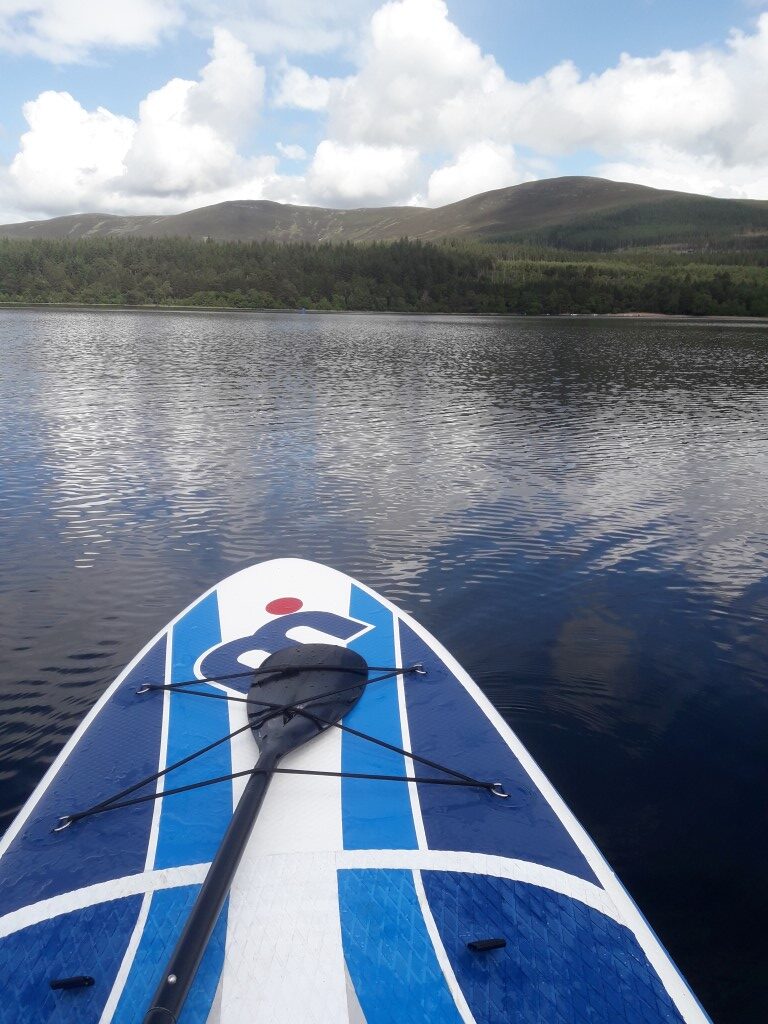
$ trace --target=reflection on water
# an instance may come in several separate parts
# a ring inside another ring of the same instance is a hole
[[[246,564],[287,553],[313,558],[349,571],[417,615],[465,664],[514,726],[601,845],[718,1020],[752,1022],[768,1010],[761,979],[768,942],[751,913],[768,891],[760,831],[768,774],[766,750],[768,641],[768,328],[714,324],[299,315],[232,315],[6,311],[0,314],[0,424],[2,431],[0,631],[7,652],[2,665],[2,810],[6,824],[85,711],[146,639],[205,587]]]

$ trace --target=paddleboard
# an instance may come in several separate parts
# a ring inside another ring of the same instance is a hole
[[[423,627],[368,587],[329,567],[293,558],[254,565],[215,585],[153,638],[105,693],[69,741],[0,842],[0,1023],[7,1024],[141,1024],[258,755],[244,699],[263,660],[290,645],[325,643],[350,648],[371,667],[362,696],[341,722],[286,756],[282,767],[321,774],[277,774],[273,779],[178,1021],[183,1024],[499,1024],[703,1024],[708,1018],[652,930],[596,847],[518,739],[463,669]],[[153,774],[158,777],[123,798],[128,805],[76,818]]]

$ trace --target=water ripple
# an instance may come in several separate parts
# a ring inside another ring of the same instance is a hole
[[[7,311],[0,315],[1,626],[7,654],[1,668],[3,820],[8,820],[92,702],[136,650],[181,607],[218,579],[254,561],[291,553],[328,562],[356,575],[418,615],[470,668],[598,838],[714,1012],[723,992],[739,988],[741,1003],[728,1002],[728,1021],[757,1019],[758,981],[711,936],[745,932],[754,950],[768,950],[733,882],[730,862],[736,855],[753,897],[764,888],[763,852],[755,835],[738,824],[761,814],[766,778],[768,562],[768,329],[732,325],[419,317],[238,315]],[[713,822],[727,821],[738,850],[713,839]],[[738,770],[738,788],[722,780]]]

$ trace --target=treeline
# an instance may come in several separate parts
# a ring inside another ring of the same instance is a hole
[[[764,252],[724,265],[705,259],[667,253],[613,254],[609,256],[557,253],[508,245],[436,244],[405,240],[377,244],[231,243],[177,239],[98,238],[75,241],[34,241],[0,240],[0,302],[207,306],[211,307],[540,314],[646,311],[675,314],[768,316],[768,276]]]

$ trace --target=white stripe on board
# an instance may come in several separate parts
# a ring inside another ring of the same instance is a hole
[[[163,694],[163,703],[160,746],[158,760],[158,771],[163,770],[167,765],[167,756],[170,714],[170,691],[166,690]],[[159,833],[160,819],[163,803],[162,799],[158,799],[154,802],[152,819],[145,866],[145,870],[151,870],[154,866],[155,856]],[[165,684],[168,685],[172,680],[172,643],[173,632],[169,630],[166,643]],[[165,775],[156,781],[156,793],[164,792]]]
[[[477,1024],[461,988],[456,978],[443,944],[435,921],[429,906],[420,871],[414,869],[412,873],[416,893],[427,931],[431,940],[438,962],[462,1020],[467,1024]]]
[[[148,891],[143,900],[140,912],[100,1019],[99,1024],[109,1024],[116,1009],[129,975],[143,932],[150,908],[152,893]],[[154,866],[163,800],[158,799],[153,802],[152,818],[145,865],[145,872],[151,872]],[[165,690],[162,696],[163,701],[160,746],[158,760],[158,772],[167,766],[167,757],[171,691]],[[164,684],[169,684],[172,680],[173,630],[169,628],[166,640],[164,676]],[[165,777],[163,776],[156,781],[155,792],[160,793],[164,791]]]
[[[210,864],[202,863],[139,873],[99,883],[50,898],[14,911],[0,918],[0,939],[22,929],[70,912],[113,900],[179,886],[201,884]]]
[[[145,893],[137,920],[122,961],[103,1011],[99,1020],[99,1024],[109,1024],[116,1009],[129,975],[145,926],[153,896],[153,891]]]
[[[243,882],[245,867],[261,876],[272,873],[273,885],[288,871],[300,871],[292,865],[314,864],[320,869],[401,869],[413,871],[427,870],[479,874],[521,882],[548,889],[578,901],[626,926],[626,922],[608,894],[598,886],[558,870],[529,862],[476,853],[426,850],[340,850],[316,849],[298,853],[290,852],[256,853],[257,843],[246,857],[233,885],[233,893]],[[20,929],[68,912],[122,897],[190,884],[201,884],[209,865],[197,864],[140,873],[87,887],[43,901],[15,911],[0,919],[0,938]]]
[[[417,783],[409,782],[408,787],[412,814],[418,847],[423,850],[428,847],[418,793]],[[400,724],[403,750],[412,750],[405,694],[405,686],[403,674],[398,674],[396,678]],[[398,615],[393,614],[394,658],[394,666],[402,666],[402,656],[400,640],[399,625],[400,620]],[[405,775],[416,776],[415,768],[413,760],[409,758],[404,758]]]
[[[622,925],[626,924],[615,904],[603,889],[576,876],[536,863],[471,852],[423,850],[346,850],[336,852],[336,866],[340,869],[356,868],[401,869],[416,871],[436,871],[478,874],[525,883],[544,888],[579,901]]]

